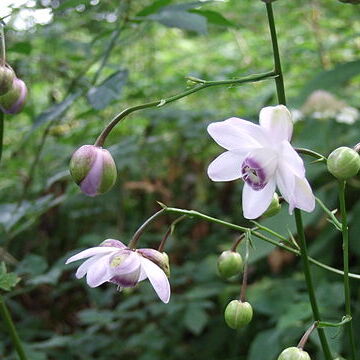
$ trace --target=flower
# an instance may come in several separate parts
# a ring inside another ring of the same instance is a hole
[[[233,117],[224,121],[212,123],[208,126],[208,131],[211,137],[221,146],[228,150],[220,155],[209,165],[208,176],[214,181],[230,181],[241,178],[245,182],[243,190],[242,203],[245,218],[255,219],[265,212],[270,204],[277,186],[283,197],[289,204],[290,215],[295,207],[310,212],[314,210],[315,204],[315,199],[309,184],[305,176],[305,168],[301,158],[290,144],[293,128],[290,111],[283,105],[263,108],[260,113],[260,125],[253,124],[252,122]]]
[[[82,259],[89,258],[79,266],[75,276],[79,279],[86,275],[87,284],[91,287],[96,287],[106,282],[116,283],[121,291],[122,288],[133,287],[139,282],[148,278],[159,297],[164,303],[168,303],[170,296],[170,286],[166,273],[169,269],[167,254],[159,252],[153,249],[140,249],[134,250],[127,247],[120,241],[113,239],[107,239],[98,246],[87,249],[69,258],[66,262],[66,264]]]

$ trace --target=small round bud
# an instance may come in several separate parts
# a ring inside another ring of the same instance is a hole
[[[0,97],[0,108],[4,113],[9,114],[16,114],[20,112],[23,108],[25,104],[27,93],[27,88],[24,82],[21,79],[15,78],[12,83],[12,88],[4,95]]]
[[[338,179],[343,180],[349,179],[357,174],[360,168],[360,156],[357,152],[350,148],[346,147],[341,147],[334,150],[329,156],[327,162],[327,167],[330,173]]]
[[[117,173],[115,162],[108,150],[92,145],[84,145],[74,152],[70,162],[70,173],[75,182],[79,185],[82,192],[87,195],[92,197],[101,194],[105,193],[111,189],[116,181]]]
[[[311,359],[308,353],[305,351],[297,347],[290,347],[282,351],[277,360],[311,360]]]
[[[11,90],[15,76],[14,72],[10,67],[6,66],[0,66],[0,96],[4,95]]]
[[[237,252],[228,250],[223,252],[222,253],[219,257],[217,262],[218,270],[221,276],[222,277],[226,279],[238,274],[242,271],[243,265],[243,261],[241,255]]]
[[[232,300],[227,306],[225,310],[225,321],[230,328],[235,329],[239,329],[247,325],[252,320],[253,312],[251,305],[247,302],[242,302],[238,300]]]
[[[279,199],[279,197],[277,193],[274,193],[272,200],[269,206],[262,216],[267,217],[271,217],[279,213],[281,209],[281,205]]]
[[[339,0],[340,2],[345,3],[354,4],[352,5],[360,4],[360,0]]]

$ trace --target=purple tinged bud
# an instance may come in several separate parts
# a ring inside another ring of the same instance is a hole
[[[10,67],[6,66],[0,66],[0,96],[4,95],[10,91],[12,87],[15,76],[14,72]]]
[[[88,196],[94,196],[105,193],[111,189],[116,181],[117,173],[115,162],[108,150],[92,145],[84,145],[74,152],[70,162],[70,172],[75,182],[79,185],[82,192]]]
[[[15,78],[12,83],[12,88],[4,95],[0,97],[0,108],[4,113],[9,114],[16,114],[22,111],[25,104],[27,93],[27,88],[24,82],[21,79]]]

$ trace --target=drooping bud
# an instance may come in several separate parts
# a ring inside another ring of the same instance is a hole
[[[4,95],[11,90],[15,76],[14,72],[10,67],[6,66],[0,66],[0,96]]]
[[[311,359],[308,353],[305,351],[297,347],[290,347],[282,351],[277,360],[311,360]]]
[[[346,147],[341,147],[334,150],[329,156],[327,162],[327,167],[330,173],[338,179],[343,180],[349,179],[357,174],[360,168],[360,156],[357,152],[350,148]]]
[[[14,78],[12,83],[12,87],[7,93],[0,97],[0,108],[4,113],[9,114],[16,114],[20,112],[23,108],[25,104],[27,93],[27,88],[24,82],[20,79]]]
[[[155,263],[157,265],[164,271],[167,277],[170,277],[170,271],[169,258],[166,252],[160,252],[154,249],[146,248],[135,250],[139,253],[144,257]]]
[[[223,252],[222,253],[219,257],[217,263],[219,273],[222,277],[226,279],[238,274],[242,271],[243,265],[243,261],[241,255],[237,252],[229,250]]]
[[[274,193],[272,200],[268,208],[263,214],[262,216],[267,217],[271,217],[279,213],[281,209],[281,205],[279,199],[279,195],[278,197],[277,193]]]
[[[84,145],[74,152],[70,162],[70,173],[75,182],[79,185],[82,192],[87,195],[92,197],[101,194],[105,193],[111,189],[116,181],[117,173],[115,162],[108,150],[92,145]]]
[[[360,4],[360,0],[339,0],[340,2],[345,3],[349,3],[354,5],[359,4]]]
[[[247,302],[242,302],[238,300],[232,300],[227,306],[225,310],[225,321],[230,328],[235,329],[239,329],[247,325],[252,320],[253,312],[251,305]]]

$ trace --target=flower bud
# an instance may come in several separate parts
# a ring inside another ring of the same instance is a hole
[[[164,271],[167,277],[170,277],[170,271],[169,258],[166,252],[160,252],[154,249],[146,248],[143,249],[138,249],[137,252],[141,254],[144,257],[155,263],[157,265]]]
[[[251,320],[253,315],[253,311],[251,305],[247,302],[242,302],[238,300],[232,300],[227,306],[225,310],[225,321],[230,328],[235,329],[239,329],[249,324]]]
[[[327,162],[327,167],[330,173],[338,179],[343,180],[349,179],[357,174],[360,168],[360,156],[357,152],[350,148],[346,147],[341,147],[334,150],[329,156]]]
[[[9,67],[5,66],[0,66],[0,96],[4,95],[11,90],[15,76],[15,74],[13,70]]]
[[[241,255],[237,252],[228,250],[223,252],[222,253],[219,257],[217,262],[218,270],[221,276],[222,277],[226,279],[238,274],[241,272],[243,265],[243,261]]]
[[[338,0],[344,3],[349,3],[354,5],[359,4],[360,4],[360,0]]]
[[[27,92],[27,88],[24,82],[21,79],[15,78],[12,83],[12,87],[7,93],[0,97],[0,108],[4,113],[9,114],[16,114],[20,112],[23,108],[25,103]]]
[[[297,347],[290,347],[282,351],[277,360],[311,360],[311,359],[308,353],[305,351]]]
[[[281,205],[279,199],[279,197],[277,193],[274,193],[272,200],[269,206],[262,216],[267,217],[271,217],[279,213],[281,209]]]
[[[70,162],[70,173],[75,182],[79,185],[82,192],[87,195],[92,197],[101,194],[105,193],[111,189],[116,181],[117,173],[115,162],[108,150],[92,145],[84,145],[74,152]]]

